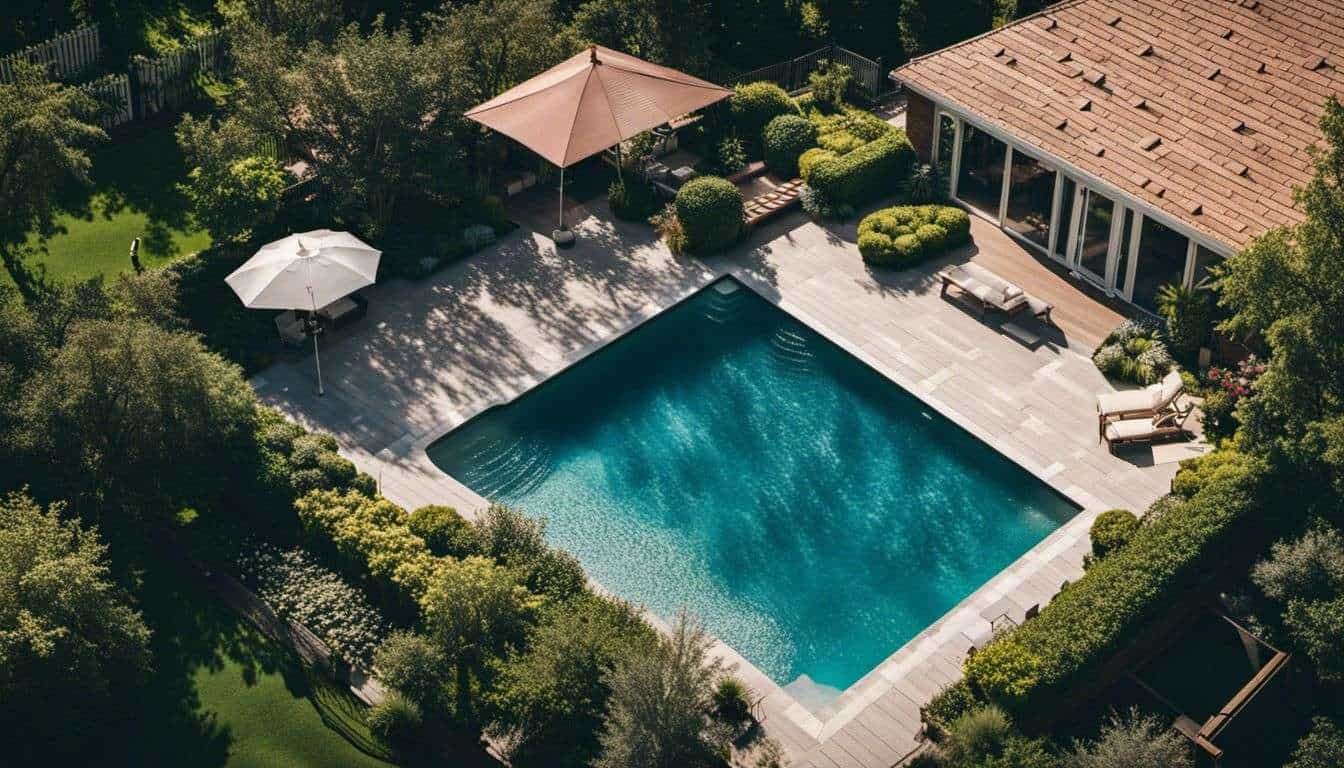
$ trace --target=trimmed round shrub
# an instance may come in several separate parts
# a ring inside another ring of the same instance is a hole
[[[959,717],[978,707],[982,703],[977,699],[964,678],[948,685],[932,698],[925,709],[925,714],[943,728],[947,728]]]
[[[394,690],[388,694],[384,700],[370,708],[366,715],[366,722],[372,735],[399,755],[404,755],[412,751],[419,740],[423,723],[423,716],[419,706]]]
[[[1132,512],[1122,509],[1113,509],[1100,513],[1092,525],[1090,532],[1093,556],[1098,559],[1102,558],[1125,545],[1139,529],[1139,520]]]
[[[762,134],[762,139],[765,163],[773,173],[788,179],[794,178],[798,173],[800,155],[817,145],[817,130],[815,125],[801,116],[786,114],[773,118],[766,126]]]
[[[789,114],[800,114],[797,105],[784,89],[772,82],[755,82],[736,86],[729,102],[731,114],[739,136],[753,141],[760,137],[765,126],[777,116]]]
[[[691,180],[681,187],[675,198],[676,214],[685,236],[687,249],[694,252],[709,253],[720,251],[734,243],[740,235],[743,224],[743,199],[737,187],[723,178],[705,176]]]
[[[994,701],[1012,701],[1028,695],[1039,684],[1043,666],[1041,658],[1009,636],[995,641],[969,658],[965,665],[965,674],[972,687]]]
[[[818,161],[812,166],[806,181],[833,202],[857,206],[869,203],[895,193],[907,177],[916,157],[913,148],[903,131],[894,130],[890,133],[837,158]]]
[[[815,164],[823,160],[836,158],[839,155],[829,150],[819,147],[815,147],[804,152],[798,159],[799,176],[805,180],[809,177],[810,171]]]
[[[924,259],[938,256],[954,244],[961,244],[962,231],[958,217],[947,214],[951,210],[965,216],[965,212],[945,206],[927,205],[923,206],[896,206],[875,211],[860,222],[858,233],[858,247],[866,263],[878,266],[908,266]],[[945,220],[957,227],[957,235],[938,222]]]
[[[947,246],[948,234],[947,230],[936,224],[922,224],[915,230],[914,235],[920,243],[921,249],[934,253],[945,251]]]
[[[948,237],[948,247],[957,247],[970,242],[970,230],[971,224],[969,214],[963,209],[953,206],[940,206],[932,221],[946,230]]]
[[[443,556],[463,557],[475,553],[475,539],[472,527],[453,507],[438,505],[426,505],[415,510],[407,517],[407,524],[411,531],[423,539],[433,554]]]

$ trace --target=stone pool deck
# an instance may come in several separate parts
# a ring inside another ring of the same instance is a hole
[[[727,273],[877,369],[1077,503],[1084,510],[830,703],[812,712],[722,644],[716,646],[760,696],[766,732],[786,745],[794,766],[886,768],[917,748],[918,707],[958,675],[968,647],[1002,611],[1017,621],[1030,606],[1047,604],[1064,581],[1079,577],[1092,517],[1111,506],[1141,510],[1168,489],[1176,464],[1157,462],[1146,447],[1113,457],[1097,442],[1094,395],[1110,389],[1086,355],[1119,316],[1037,261],[1012,239],[984,221],[973,221],[974,247],[903,273],[873,273],[865,268],[856,249],[853,224],[823,228],[796,215],[771,223],[730,254],[706,260],[673,256],[642,226],[614,220],[599,204],[578,224],[579,246],[557,253],[546,237],[518,230],[492,249],[418,283],[391,282],[369,291],[369,315],[357,326],[329,340],[322,351],[327,396],[316,398],[311,357],[274,365],[252,380],[262,399],[307,427],[335,435],[344,454],[377,479],[384,495],[407,508],[445,502],[470,515],[486,501],[430,464],[424,447],[489,406],[506,403],[647,319]],[[982,319],[974,309],[941,297],[934,275],[941,265],[971,259],[987,264],[1055,303],[1060,329],[1049,329],[1029,319]]]

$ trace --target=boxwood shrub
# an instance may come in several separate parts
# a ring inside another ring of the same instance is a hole
[[[762,81],[735,86],[734,94],[729,101],[731,115],[739,137],[754,142],[758,141],[766,125],[777,116],[789,114],[796,115],[800,114],[797,105],[784,89],[774,83]]]
[[[774,173],[787,179],[793,179],[798,173],[800,156],[817,145],[817,130],[814,124],[801,116],[786,114],[773,118],[766,126],[762,134],[763,153],[766,166]]]
[[[1136,532],[1129,544],[1096,563],[1083,577],[1063,590],[1037,617],[1012,630],[966,661],[966,678],[975,692],[1038,721],[1048,720],[1083,685],[1096,690],[1110,682],[1093,676],[1105,662],[1143,636],[1145,631],[1187,595],[1207,587],[1229,562],[1245,557],[1249,532],[1265,524],[1253,514],[1262,507],[1264,465],[1248,456],[1220,452],[1189,462],[1181,471],[1189,497],[1158,501],[1164,510]]]
[[[941,254],[947,250],[969,242],[969,217],[966,212],[956,207],[935,205],[915,206],[902,205],[878,210],[863,219],[858,227],[858,246],[865,262],[873,265],[904,267]]]
[[[805,181],[822,195],[834,202],[858,206],[873,202],[897,191],[902,180],[906,179],[915,161],[914,150],[904,132],[894,129],[881,137],[847,153],[833,158],[822,158],[811,164]]]
[[[1132,512],[1122,509],[1113,509],[1100,513],[1090,529],[1090,537],[1092,545],[1092,554],[1095,558],[1100,559],[1121,548],[1133,538],[1140,526],[1139,520]]]
[[[743,197],[734,184],[720,177],[705,176],[691,180],[681,187],[675,198],[675,209],[686,239],[686,248],[694,252],[709,253],[720,251],[735,242],[741,233],[743,224]]]

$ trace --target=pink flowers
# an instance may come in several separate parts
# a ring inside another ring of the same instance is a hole
[[[1207,376],[1210,382],[1217,384],[1223,391],[1233,398],[1239,398],[1250,394],[1254,383],[1265,370],[1267,366],[1254,355],[1251,355],[1239,363],[1235,369],[1212,366],[1208,369]]]

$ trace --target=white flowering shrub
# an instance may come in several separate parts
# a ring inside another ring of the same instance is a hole
[[[351,663],[366,669],[371,667],[374,653],[389,633],[389,625],[360,589],[346,582],[339,574],[321,565],[313,555],[300,548],[281,549],[268,542],[244,547],[237,560],[238,569],[244,582],[281,617],[300,622],[326,643],[335,653]]]

